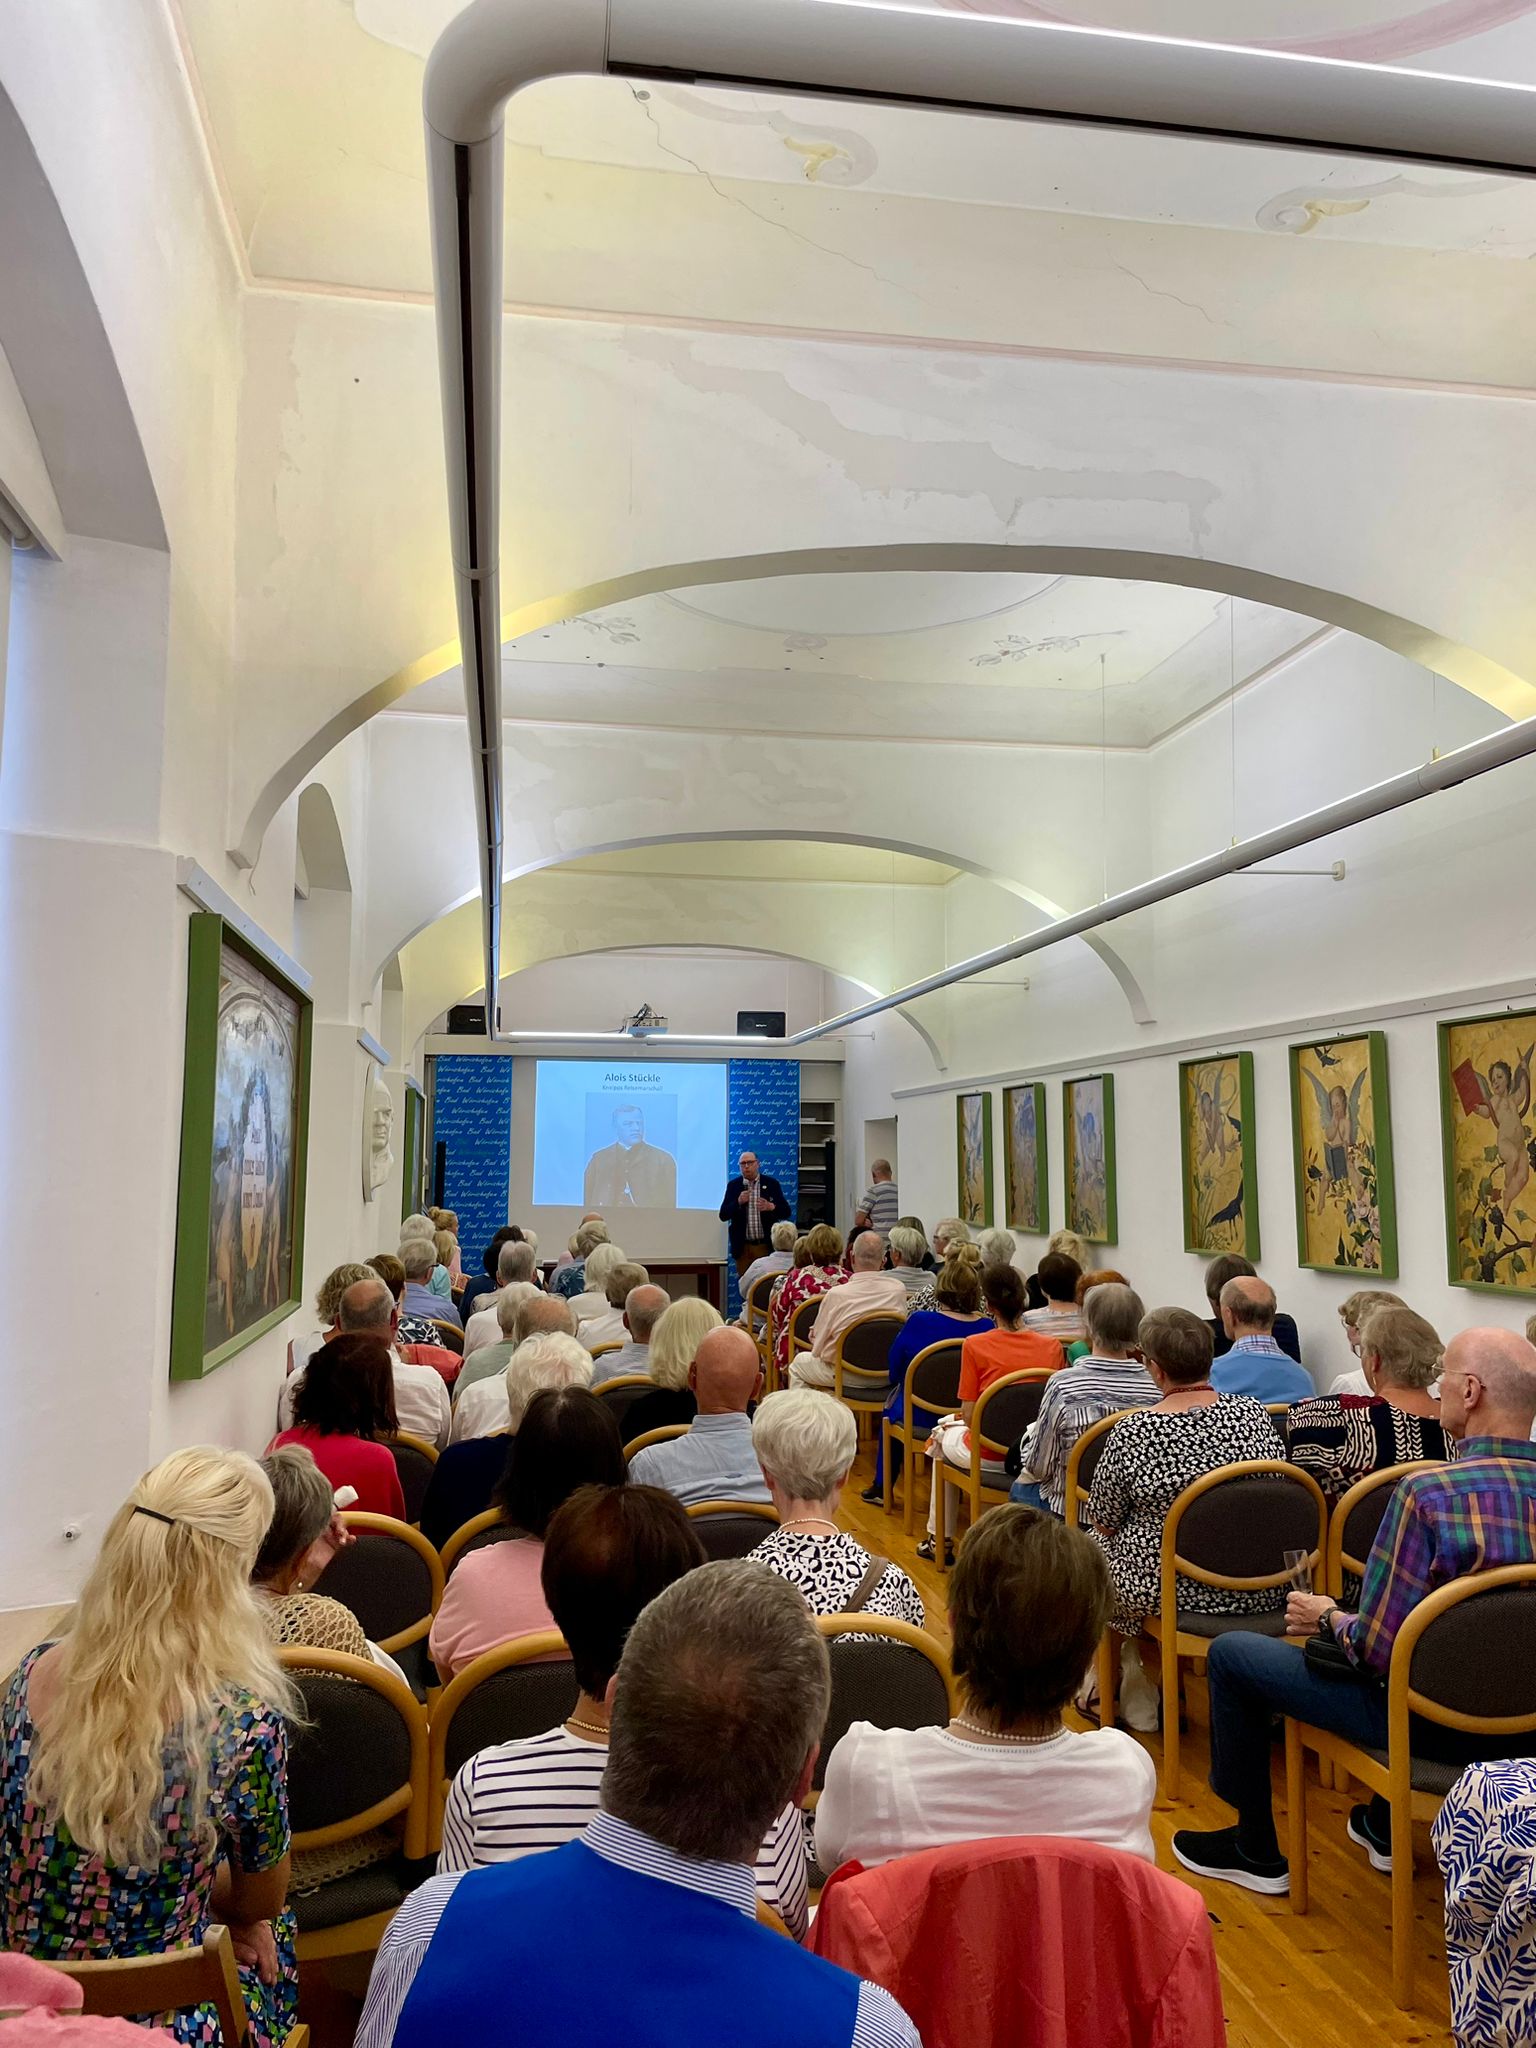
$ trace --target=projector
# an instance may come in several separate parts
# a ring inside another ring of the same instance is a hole
[[[635,1037],[645,1037],[664,1034],[668,1028],[668,1019],[658,1013],[647,1003],[643,1003],[632,1016],[628,1016],[621,1021],[620,1031]]]

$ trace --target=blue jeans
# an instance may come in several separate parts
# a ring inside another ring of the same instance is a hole
[[[1009,1501],[1032,1507],[1054,1516],[1055,1512],[1046,1500],[1038,1482],[1021,1478],[1014,1480],[1010,1489]]]

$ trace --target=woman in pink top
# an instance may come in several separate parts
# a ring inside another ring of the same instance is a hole
[[[543,1596],[541,1577],[545,1531],[556,1510],[583,1485],[617,1486],[626,1483],[626,1465],[618,1427],[609,1408],[586,1388],[566,1388],[539,1392],[527,1407],[494,1498],[509,1526],[509,1537],[464,1555],[454,1569],[428,1639],[431,1657],[445,1683],[483,1654],[519,1637],[556,1627]]]
[[[392,1450],[380,1438],[397,1431],[392,1353],[381,1337],[357,1333],[338,1335],[311,1356],[293,1398],[294,1426],[273,1437],[267,1453],[290,1444],[307,1447],[334,1491],[349,1485],[357,1491],[356,1509],[407,1520],[404,1496]]]

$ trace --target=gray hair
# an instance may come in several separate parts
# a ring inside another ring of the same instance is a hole
[[[629,1634],[618,1673],[602,1802],[607,1811],[685,1858],[750,1866],[768,1829],[788,1801],[825,1725],[831,1692],[828,1654],[800,1591],[762,1565],[743,1559],[705,1563],[664,1589],[642,1612]]]
[[[379,1333],[387,1336],[396,1307],[393,1291],[376,1273],[368,1283],[360,1281],[347,1288],[339,1305],[339,1324],[344,1333]]]
[[[561,1297],[546,1294],[535,1288],[530,1287],[518,1302],[518,1314],[514,1335],[519,1344],[533,1334],[562,1334],[575,1337],[575,1317],[568,1301]]]
[[[536,1263],[536,1252],[525,1240],[504,1242],[498,1253],[496,1279],[501,1286],[531,1281]]]
[[[770,1239],[773,1249],[780,1252],[792,1251],[797,1241],[798,1227],[793,1221],[783,1220],[773,1225],[770,1235]]]
[[[972,1242],[972,1235],[969,1225],[956,1217],[946,1217],[938,1220],[934,1225],[932,1239],[935,1250],[952,1247],[958,1244],[968,1244]]]
[[[498,1325],[504,1339],[512,1339],[516,1329],[517,1318],[524,1302],[530,1298],[538,1298],[539,1292],[529,1281],[512,1282],[497,1295],[495,1305]]]
[[[1001,1228],[991,1228],[982,1232],[978,1241],[984,1265],[1008,1265],[1013,1263],[1017,1247],[1017,1241],[1011,1232]]]
[[[537,1232],[523,1225],[523,1242],[534,1251],[536,1261],[539,1247],[539,1238]]]
[[[1128,1351],[1137,1345],[1140,1327],[1146,1312],[1141,1298],[1130,1286],[1117,1283],[1103,1283],[1088,1290],[1084,1297],[1081,1312],[1088,1340],[1095,1353]]]
[[[793,1500],[824,1502],[833,1496],[853,1463],[857,1446],[857,1430],[851,1408],[813,1388],[792,1388],[771,1393],[760,1402],[752,1426],[752,1443],[760,1464]]]
[[[291,1445],[276,1449],[258,1462],[273,1492],[274,1511],[252,1569],[252,1579],[259,1584],[272,1579],[313,1544],[327,1528],[335,1512],[332,1487],[305,1446]]]
[[[334,1268],[321,1283],[317,1291],[316,1302],[317,1313],[323,1326],[328,1329],[336,1323],[342,1295],[352,1286],[363,1280],[376,1277],[374,1269],[366,1264],[346,1263]]]
[[[637,1344],[649,1345],[653,1333],[661,1318],[672,1304],[663,1288],[647,1281],[631,1290],[624,1303],[624,1315],[632,1337]]]
[[[889,1235],[889,1244],[893,1255],[899,1255],[907,1266],[920,1267],[928,1245],[922,1233],[916,1229],[898,1224],[893,1227]]]
[[[631,1291],[649,1283],[649,1273],[642,1263],[634,1261],[623,1260],[609,1269],[603,1284],[606,1298],[611,1308],[622,1310]]]
[[[402,1245],[408,1240],[416,1238],[424,1238],[435,1241],[436,1227],[431,1218],[421,1213],[413,1213],[403,1220],[400,1227],[400,1241]]]
[[[590,1388],[595,1364],[590,1354],[571,1336],[558,1332],[539,1332],[522,1340],[515,1351],[505,1371],[510,1431],[516,1434],[530,1401],[539,1391],[571,1387]]]
[[[1384,1383],[1426,1391],[1441,1374],[1444,1346],[1430,1322],[1405,1306],[1385,1304],[1371,1307],[1364,1312],[1358,1327],[1362,1361],[1367,1351],[1375,1357]]]
[[[1272,1330],[1276,1314],[1276,1297],[1270,1285],[1254,1275],[1230,1278],[1221,1289],[1219,1307],[1239,1328],[1263,1332]]]
[[[569,1249],[574,1259],[583,1260],[600,1245],[608,1241],[607,1225],[599,1220],[580,1225],[569,1241]]]
[[[855,1235],[850,1248],[849,1260],[850,1270],[878,1270],[883,1263],[885,1252],[885,1243],[874,1230],[865,1230]]]
[[[437,1264],[435,1245],[431,1238],[412,1238],[402,1241],[398,1255],[408,1279],[430,1278]]]
[[[604,1292],[608,1275],[615,1267],[627,1263],[627,1255],[622,1248],[605,1239],[588,1253],[585,1260],[584,1287],[586,1292]]]

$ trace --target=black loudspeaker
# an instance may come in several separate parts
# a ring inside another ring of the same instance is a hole
[[[450,1008],[447,1017],[447,1034],[480,1037],[484,1037],[486,1030],[486,1017],[485,1008],[483,1004],[461,1004]],[[501,1015],[498,1006],[497,1023],[499,1029],[501,1022]]]
[[[736,1035],[770,1038],[783,1038],[786,1034],[786,1012],[742,1011],[737,1013]]]

